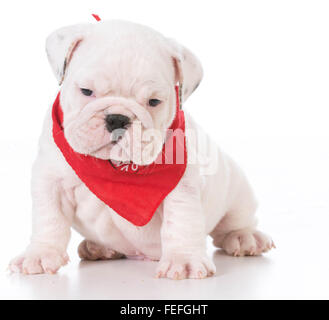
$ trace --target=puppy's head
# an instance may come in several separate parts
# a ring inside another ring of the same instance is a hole
[[[66,139],[76,152],[99,158],[133,162],[140,165],[146,165],[152,163],[161,151],[166,136],[166,132],[175,117],[176,109],[175,84],[180,83],[183,88],[183,102],[192,93],[202,79],[202,69],[198,60],[190,51],[147,27],[123,21],[108,21],[91,24],[82,24],[62,28],[49,35],[46,45],[49,61],[58,81],[62,84],[60,100],[64,116],[63,128]]]

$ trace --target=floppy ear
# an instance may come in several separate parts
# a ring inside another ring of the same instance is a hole
[[[183,103],[193,93],[200,83],[203,77],[203,70],[200,62],[196,56],[188,49],[182,46],[173,40],[169,39],[170,46],[172,49],[172,56],[174,64],[176,76],[176,80],[182,87],[182,97]]]
[[[79,24],[77,25],[69,26],[61,28],[55,31],[49,35],[46,41],[46,50],[49,62],[56,77],[60,86],[65,77],[65,72],[75,50],[79,44],[89,32],[92,26],[91,24]]]

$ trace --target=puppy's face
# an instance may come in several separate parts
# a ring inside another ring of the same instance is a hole
[[[140,165],[146,165],[152,163],[161,151],[165,138],[167,129],[171,124],[175,116],[176,108],[175,85],[179,82],[183,82],[183,72],[192,74],[184,89],[185,100],[202,78],[201,65],[191,53],[149,28],[126,22],[114,21],[94,24],[73,26],[61,29],[50,35],[47,41],[47,51],[50,62],[59,81],[63,81],[61,92],[61,104],[64,115],[64,131],[67,141],[76,152],[104,159],[133,162]]]

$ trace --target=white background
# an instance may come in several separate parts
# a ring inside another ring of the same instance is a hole
[[[190,1],[141,1],[83,1],[30,1],[2,1],[0,25],[1,45],[0,54],[1,86],[0,141],[1,145],[0,172],[1,213],[0,220],[0,298],[59,299],[97,298],[104,299],[165,299],[174,298],[190,299],[329,298],[328,288],[329,282],[328,234],[329,222],[328,124],[329,96],[329,3],[325,1]],[[31,222],[30,169],[37,152],[37,143],[46,109],[54,100],[58,87],[47,61],[44,46],[46,36],[56,28],[80,22],[94,22],[91,13],[97,13],[104,19],[125,19],[148,25],[188,46],[202,61],[205,76],[201,85],[184,106],[219,144],[221,148],[230,154],[245,171],[254,188],[260,203],[259,214],[260,226],[274,237],[277,249],[262,257],[234,258],[226,256],[209,245],[209,252],[214,258],[217,268],[216,277],[200,281],[192,280],[174,281],[153,279],[156,263],[124,260],[101,262],[80,262],[75,251],[81,237],[74,233],[69,249],[71,263],[54,276],[44,275],[32,276],[10,275],[6,272],[7,263],[28,244]]]

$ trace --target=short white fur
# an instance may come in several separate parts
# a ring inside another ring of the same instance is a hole
[[[52,138],[51,107],[47,114],[40,139],[39,153],[33,167],[32,180],[33,214],[33,229],[31,241],[26,250],[10,263],[10,270],[27,274],[54,273],[68,262],[67,249],[72,227],[85,237],[79,248],[80,257],[87,259],[110,259],[123,257],[159,260],[155,276],[175,279],[194,278],[201,279],[215,274],[216,268],[206,252],[206,237],[211,234],[216,246],[235,256],[256,255],[271,249],[274,245],[270,237],[257,230],[255,214],[257,206],[252,190],[243,173],[233,161],[216,147],[212,157],[216,170],[211,170],[212,174],[203,174],[205,168],[198,164],[188,164],[185,174],[177,186],[165,199],[149,223],[143,227],[136,227],[121,217],[89,191],[66,162]],[[67,140],[76,151],[88,154],[100,147],[92,156],[107,158],[110,149],[109,136],[104,127],[104,113],[108,107],[101,105],[102,99],[120,99],[120,108],[124,111],[127,100],[145,109],[152,119],[152,126],[164,134],[175,115],[175,94],[174,87],[177,82],[183,83],[183,101],[188,98],[202,79],[202,67],[197,58],[186,48],[147,27],[123,21],[105,21],[97,23],[71,26],[56,31],[47,38],[47,50],[50,63],[58,81],[62,83],[61,100],[64,116],[64,128]],[[185,111],[187,132],[197,132],[202,131]],[[151,97],[163,100],[161,107],[151,108],[146,105]],[[92,89],[96,97],[86,97],[81,94],[80,88]],[[188,153],[195,147],[196,140],[188,135],[187,140]],[[92,104],[96,110],[88,115],[84,106]],[[137,113],[130,112],[134,121],[139,121]],[[151,156],[141,164],[151,163],[155,158]],[[154,145],[155,150],[161,150],[161,145]],[[206,143],[214,145],[208,137]],[[198,156],[208,157],[206,153]]]

